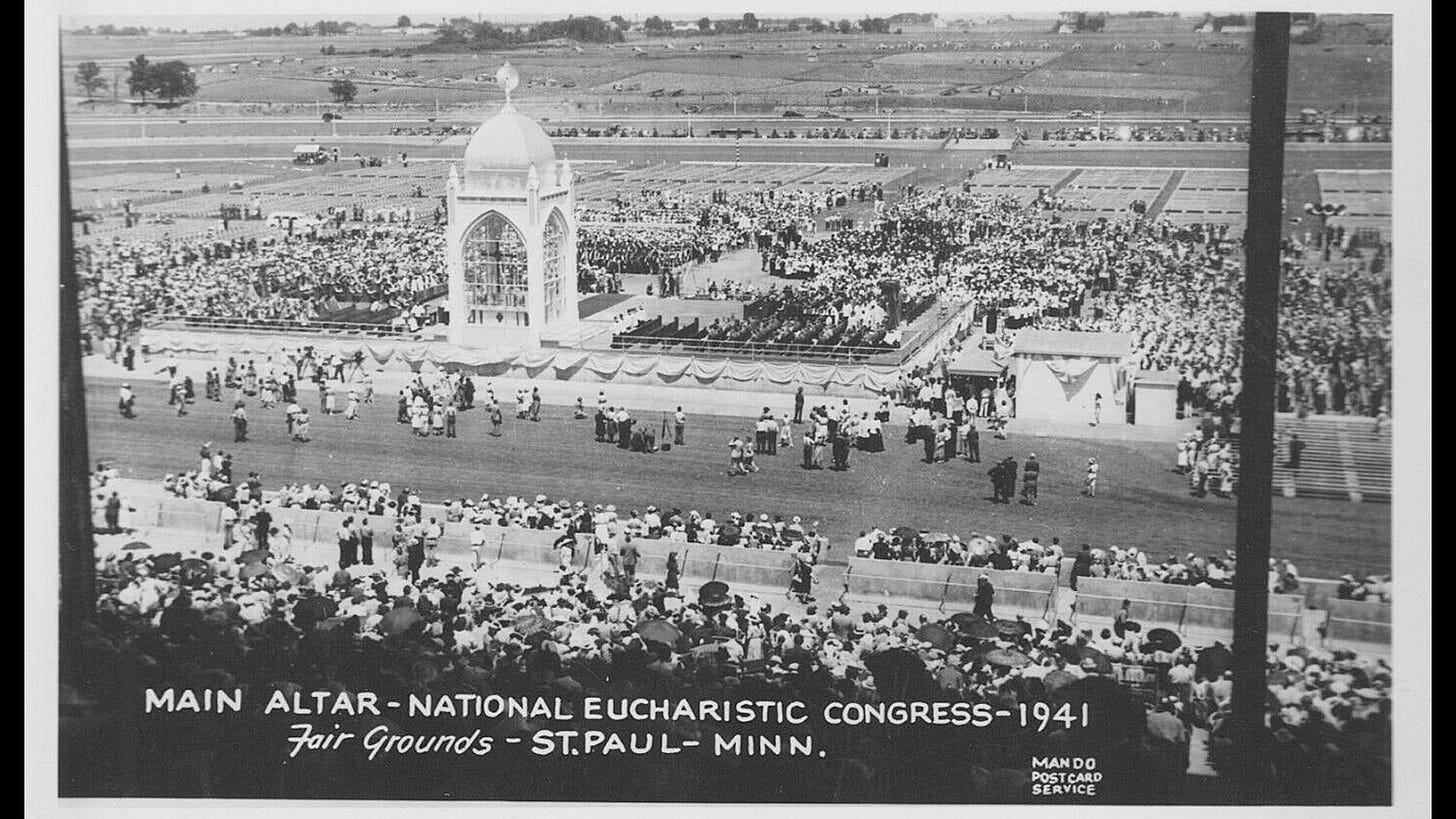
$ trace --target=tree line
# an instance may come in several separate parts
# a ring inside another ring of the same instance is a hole
[[[420,51],[479,50],[525,45],[561,39],[587,43],[622,43],[624,29],[613,22],[592,16],[584,16],[544,22],[529,26],[506,28],[487,21],[474,22],[466,18],[456,18],[441,27],[434,42],[421,48]]]
[[[128,64],[126,82],[129,93],[145,101],[148,94],[170,101],[195,95],[198,90],[195,77],[185,62],[176,60],[154,63],[143,55],[139,55]],[[102,70],[93,60],[79,64],[73,78],[74,83],[90,98],[109,87],[109,81],[101,76]]]

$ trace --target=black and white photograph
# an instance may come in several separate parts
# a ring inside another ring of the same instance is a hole
[[[819,806],[1028,806],[1059,812],[1141,806],[1430,813],[1431,629],[1431,122],[1430,5],[1267,8],[849,3],[629,2],[221,4],[69,0],[27,8],[24,450],[27,813],[248,810],[266,816],[330,803],[384,811],[431,807],[533,814],[573,806],[783,811]]]

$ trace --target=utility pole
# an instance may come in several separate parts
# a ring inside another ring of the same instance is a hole
[[[1280,275],[1280,258],[1290,25],[1290,14],[1261,12],[1255,15],[1251,102],[1245,270],[1240,453],[1240,488],[1237,507],[1232,706],[1233,771],[1227,776],[1244,804],[1267,803],[1271,792],[1265,755],[1270,742],[1265,722],[1269,589],[1266,581],[1271,539]]]
[[[59,208],[59,391],[60,426],[59,461],[59,566],[60,572],[59,673],[61,681],[76,685],[84,672],[82,642],[85,624],[93,619],[95,600],[95,568],[89,478],[90,465],[81,356],[79,310],[74,256],[65,105],[60,101],[59,155],[60,163]]]

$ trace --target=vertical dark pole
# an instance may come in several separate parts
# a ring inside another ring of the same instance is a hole
[[[59,277],[59,394],[60,414],[59,493],[60,595],[59,653],[61,681],[75,682],[80,670],[78,641],[82,625],[90,619],[94,601],[94,550],[89,493],[89,459],[82,376],[77,281],[74,261],[64,101],[60,103]]]
[[[1235,755],[1240,770],[1229,772],[1244,804],[1268,800],[1264,767],[1266,677],[1265,653],[1268,630],[1267,564],[1269,559],[1272,515],[1274,418],[1276,394],[1276,352],[1280,278],[1280,247],[1290,14],[1258,13],[1255,17],[1249,161],[1248,212],[1245,245],[1244,325],[1241,404],[1240,488],[1237,512],[1237,563],[1235,580],[1233,714]]]

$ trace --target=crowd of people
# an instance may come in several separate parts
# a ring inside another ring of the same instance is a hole
[[[78,246],[76,253],[83,331],[97,338],[121,338],[138,331],[146,314],[159,313],[189,316],[307,322],[340,302],[369,303],[369,311],[402,310],[414,305],[415,296],[443,283],[443,236],[437,228],[376,226],[347,233],[309,237],[174,240],[166,238],[153,242],[130,242],[117,239]]]
[[[406,694],[664,697],[688,700],[800,700],[815,706],[921,701],[984,703],[1007,709],[1036,702],[1087,701],[1097,717],[1085,730],[1044,733],[1021,727],[978,732],[971,755],[922,754],[964,730],[913,724],[888,733],[871,726],[807,726],[835,748],[830,760],[772,756],[761,769],[724,768],[722,758],[692,752],[673,757],[691,773],[660,785],[645,766],[604,765],[601,776],[552,776],[598,762],[503,751],[499,758],[515,777],[479,776],[496,757],[467,757],[472,775],[450,755],[377,759],[332,755],[328,777],[283,778],[254,775],[281,762],[290,746],[250,723],[221,725],[185,743],[158,740],[174,732],[171,719],[101,722],[96,730],[135,730],[140,764],[179,773],[130,780],[138,795],[357,796],[459,796],[528,797],[538,777],[554,782],[553,798],[710,798],[783,783],[805,798],[880,801],[911,795],[933,781],[940,798],[1017,802],[1025,798],[1030,772],[1010,754],[1012,744],[1024,751],[1122,748],[1116,758],[1100,758],[1106,790],[1147,800],[1178,800],[1193,729],[1210,732],[1214,765],[1231,764],[1220,754],[1233,689],[1226,648],[1183,646],[1119,624],[1106,630],[995,618],[989,599],[975,613],[939,621],[882,606],[854,614],[847,605],[777,606],[752,594],[693,595],[669,564],[665,580],[627,571],[619,558],[589,570],[563,569],[559,583],[527,588],[495,577],[491,569],[408,557],[402,565],[351,564],[202,552],[189,555],[118,551],[98,558],[96,623],[84,637],[87,684],[71,700],[104,713],[130,706],[137,687],[182,687],[198,679],[262,692],[330,688],[404,700]],[[1270,731],[1278,752],[1270,758],[1285,798],[1294,803],[1388,801],[1392,671],[1388,664],[1342,651],[1273,645],[1268,651]],[[497,736],[528,735],[539,727],[506,717],[487,726]],[[401,717],[392,732],[440,732],[442,725]],[[663,730],[733,730],[706,718]],[[373,723],[354,715],[335,718],[361,736]],[[92,772],[102,780],[127,767],[109,759]],[[1132,667],[1152,676],[1137,688],[1120,670]],[[589,728],[575,718],[555,728]]]

